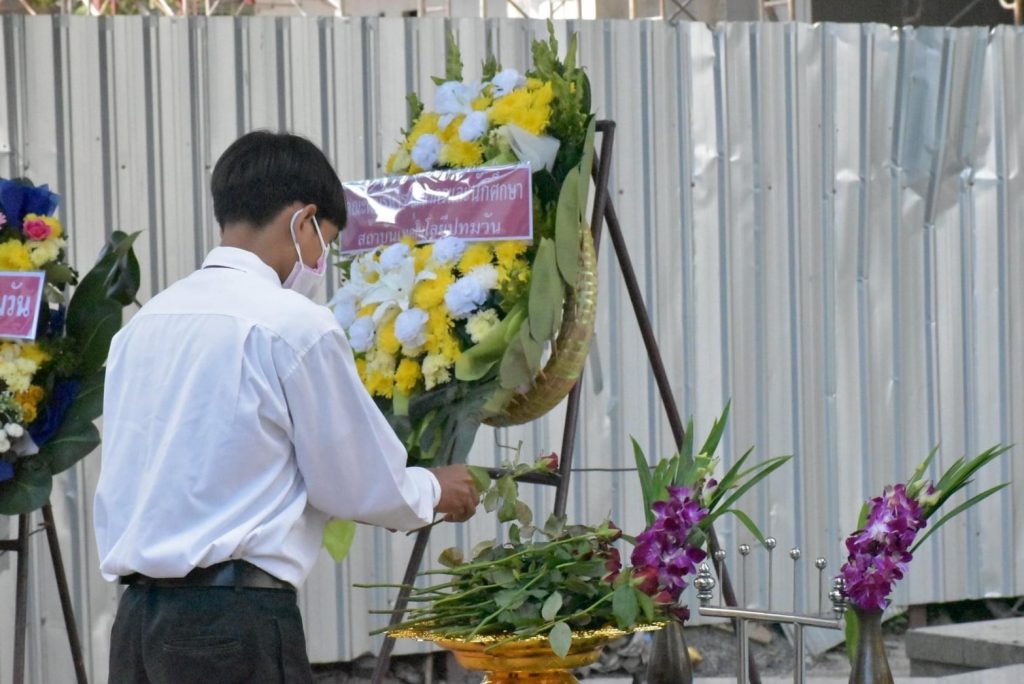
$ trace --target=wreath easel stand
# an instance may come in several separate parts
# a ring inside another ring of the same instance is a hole
[[[606,225],[609,237],[626,286],[629,297],[677,448],[681,448],[685,440],[685,430],[644,302],[642,292],[633,267],[619,221],[608,191],[615,123],[611,120],[599,120],[595,130],[602,135],[600,153],[595,153],[592,174],[596,186],[591,225],[595,251],[599,249],[602,225]],[[567,407],[561,447],[559,473],[550,475],[533,474],[522,477],[519,481],[556,487],[554,514],[561,516],[565,514],[570,480],[582,384],[578,380],[567,397]],[[427,548],[431,526],[417,533],[402,582],[404,588],[399,591],[389,623],[394,626],[401,621],[408,604],[409,595]],[[372,679],[373,684],[381,684],[389,668],[395,640],[387,635],[378,656]],[[724,560],[715,564],[726,605],[737,607],[736,596]],[[721,548],[713,526],[709,529],[708,544],[711,557]],[[751,684],[760,684],[760,678],[751,653],[748,661]],[[491,469],[491,477],[498,477],[503,473],[498,469]]]
[[[27,626],[29,538],[32,533],[29,528],[31,512],[18,515],[18,532],[16,538],[0,540],[0,551],[17,553],[15,601],[15,622],[12,684],[23,684],[25,680],[25,661]],[[74,616],[66,574],[61,554],[51,505],[48,501],[41,509],[43,520],[42,527],[45,532],[52,561],[59,598],[78,684],[87,684],[87,680],[82,649]]]

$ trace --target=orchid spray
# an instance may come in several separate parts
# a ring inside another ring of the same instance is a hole
[[[697,566],[706,556],[704,548],[712,525],[721,515],[730,514],[742,523],[760,543],[764,543],[764,536],[751,518],[735,506],[743,495],[788,461],[790,456],[773,457],[748,467],[753,448],[742,455],[718,481],[713,476],[721,460],[715,455],[727,422],[731,404],[727,404],[721,416],[714,423],[698,454],[694,456],[693,423],[691,418],[679,452],[652,465],[634,439],[633,445],[648,526],[637,538],[637,543],[631,557],[633,577],[638,580],[637,589],[652,599],[660,608],[670,607],[669,613],[681,622],[689,618],[688,609],[680,604],[682,594],[688,585],[687,577],[696,574]]]
[[[929,518],[952,496],[971,483],[974,475],[983,467],[1011,448],[997,444],[968,460],[964,457],[958,459],[935,481],[926,478],[926,473],[934,460],[938,450],[934,448],[905,484],[897,484],[885,487],[882,495],[866,501],[862,507],[857,530],[846,539],[848,558],[840,570],[848,600],[854,608],[864,612],[885,610],[894,584],[905,576],[914,553],[921,544],[952,518],[1006,487],[1010,483],[1003,483],[987,489],[971,497],[945,514],[919,538],[918,533],[927,526]],[[859,623],[855,610],[846,614],[847,649],[852,660],[859,637]]]

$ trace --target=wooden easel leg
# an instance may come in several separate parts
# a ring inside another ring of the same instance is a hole
[[[56,580],[61,607],[65,623],[70,648],[78,684],[87,684],[87,679],[82,648],[73,611],[70,594],[56,530],[51,506],[48,502],[42,509],[44,524]]]
[[[29,513],[19,515],[18,522],[18,536],[16,542],[17,561],[16,572],[15,613],[15,624],[13,666],[13,684],[23,684],[25,677],[25,657],[27,622],[27,588],[28,564]]]
[[[400,590],[388,625],[393,626],[401,622],[408,603],[409,596],[428,544],[432,527],[427,527],[418,532],[402,582],[403,586]],[[390,660],[395,644],[395,639],[386,635],[377,660],[371,680],[373,684],[379,684],[383,682],[390,665]]]

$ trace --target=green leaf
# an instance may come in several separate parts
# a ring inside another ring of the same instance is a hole
[[[522,526],[531,526],[533,519],[533,515],[532,511],[528,505],[521,501],[517,501],[515,505],[516,507],[516,519]]]
[[[913,554],[920,545],[940,528],[948,521],[960,513],[966,510],[999,491],[1009,485],[1009,483],[1003,483],[987,490],[969,499],[941,517],[933,526],[931,526],[923,536],[919,538],[909,552]]]
[[[540,371],[544,347],[541,343],[533,339],[528,326],[524,325],[520,331],[520,342],[522,346],[525,360],[531,376],[531,381],[535,378]]]
[[[554,591],[545,601],[541,609],[541,616],[546,621],[550,621],[554,619],[563,604],[563,597],[558,591]]]
[[[532,267],[529,296],[529,327],[532,338],[538,342],[542,343],[554,338],[559,315],[563,305],[564,294],[558,268],[555,243],[547,238],[541,238],[537,250]]]
[[[619,628],[625,630],[635,625],[640,609],[637,597],[637,591],[631,584],[622,584],[615,589],[612,599],[612,609]]]
[[[530,597],[520,589],[506,589],[496,593],[494,599],[496,605],[500,608],[508,610],[514,610],[520,607]]]
[[[749,490],[788,461],[791,457],[786,456],[774,458],[764,462],[762,468],[742,485],[737,488],[724,502],[721,509],[729,509]],[[700,524],[701,528],[706,530],[713,523],[714,519],[718,517],[722,514],[723,510],[717,510],[705,517]]]
[[[845,613],[845,621],[846,651],[848,659],[853,666],[856,655],[859,639],[859,620],[854,610],[847,610]]]
[[[564,622],[558,622],[551,629],[548,636],[549,643],[554,653],[562,658],[566,657],[571,647],[572,641],[572,632],[568,624]]]
[[[440,554],[438,561],[443,567],[455,567],[464,563],[464,557],[462,551],[456,547],[449,547]]]
[[[69,468],[80,460],[94,451],[100,445],[100,434],[96,427],[91,421],[75,422],[64,420],[56,434],[40,448],[40,453],[35,457],[42,459],[48,464],[52,474],[57,474]]]
[[[906,484],[908,491],[910,487],[923,478],[925,473],[937,454],[939,449],[939,445],[936,445],[922,462],[918,466],[911,477]]]
[[[410,92],[406,97],[408,112],[408,127],[410,130],[421,115],[424,109],[424,105],[415,92]]]
[[[481,76],[483,81],[489,81],[500,71],[500,67],[495,56],[491,54],[482,62],[481,69]]]
[[[483,498],[483,503],[486,513],[492,513],[496,509],[500,499],[500,496],[496,489],[492,489],[487,491]]]
[[[636,595],[639,605],[644,615],[645,619],[649,622],[654,621],[656,608],[654,603],[650,596],[637,590]]]
[[[454,34],[449,33],[447,43],[446,68],[445,78],[449,81],[462,81],[463,64],[461,60],[461,53],[455,39]]]
[[[654,514],[651,508],[653,501],[653,483],[649,465],[646,457],[642,449],[635,438],[630,437],[633,447],[634,457],[640,482],[643,504],[647,525],[650,526],[654,521]]]
[[[516,389],[523,386],[530,386],[535,376],[530,370],[521,337],[516,337],[508,346],[502,358],[499,372],[501,386],[507,389]]]
[[[579,265],[581,214],[579,191],[580,176],[579,167],[573,167],[564,180],[558,199],[556,212],[555,235],[558,268],[565,283],[571,287],[575,287]]]
[[[45,469],[23,462],[16,471],[15,477],[0,484],[0,515],[15,515],[36,510],[48,502],[52,486],[52,474]]]
[[[357,524],[352,521],[331,519],[325,527],[323,537],[323,545],[335,562],[342,562],[349,553],[356,534]]]
[[[731,408],[731,399],[724,408],[721,416],[714,422],[711,430],[702,448],[700,453],[704,454],[713,455],[723,435]]]
[[[490,475],[486,469],[482,467],[473,465],[466,466],[467,467],[477,489],[479,493],[487,492],[491,485],[491,479]]]
[[[517,507],[517,502],[515,498],[503,498],[501,506],[498,512],[498,520],[501,522],[509,522],[517,519],[518,512]]]
[[[69,333],[76,339],[79,350],[79,364],[80,372],[84,374],[91,374],[99,370],[105,363],[108,354],[111,341],[122,325],[122,307],[111,300],[107,299],[93,303],[89,318],[89,329],[85,330],[83,335],[76,335],[70,332],[70,307],[69,311]],[[74,296],[71,304],[75,303]]]
[[[759,543],[763,545],[765,544],[765,540],[764,536],[758,527],[746,513],[734,508],[733,508],[723,510],[723,513],[728,513],[734,515],[751,533]]]
[[[462,381],[474,381],[482,378],[501,360],[507,349],[510,341],[518,334],[522,324],[527,317],[527,304],[521,301],[507,314],[505,318],[491,329],[479,342],[463,352],[455,362],[455,378]]]

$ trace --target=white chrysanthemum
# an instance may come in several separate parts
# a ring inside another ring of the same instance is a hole
[[[348,329],[348,334],[351,346],[354,351],[358,353],[366,352],[372,347],[375,339],[375,326],[372,317],[368,316],[357,318]]]
[[[491,81],[493,88],[493,96],[497,98],[506,95],[516,88],[526,84],[526,79],[515,69],[508,68],[503,70],[494,76]]]
[[[435,97],[435,111],[442,115],[454,115],[470,113],[473,100],[479,97],[482,86],[478,83],[467,84],[459,81],[448,81],[443,83],[438,87]]]
[[[487,297],[489,291],[476,278],[469,276],[461,278],[451,285],[445,294],[444,300],[453,318],[463,318],[474,312],[483,304]]]
[[[423,134],[418,139],[411,153],[413,161],[420,167],[427,170],[432,169],[436,163],[441,149],[441,142],[438,136],[433,134]]]
[[[11,446],[9,441],[6,436],[4,436],[0,432],[0,453],[6,452],[10,450]]]
[[[478,343],[496,326],[499,321],[497,313],[494,309],[486,309],[478,312],[469,317],[466,324],[466,330],[470,336],[473,343]]]
[[[481,137],[488,130],[488,118],[486,113],[481,111],[471,111],[464,119],[459,128],[459,136],[461,140],[469,142],[474,141]]]
[[[491,264],[484,264],[471,270],[467,275],[475,280],[484,288],[488,290],[492,290],[496,288],[498,283],[498,273],[496,268]]]
[[[356,319],[358,307],[356,294],[351,290],[343,287],[338,290],[332,298],[328,305],[333,311],[334,315],[340,326],[344,329],[348,329]]]
[[[427,313],[421,309],[414,307],[400,313],[395,320],[395,335],[405,348],[415,348],[424,344],[426,340],[425,327],[429,317]]]
[[[22,426],[16,423],[9,423],[4,427],[4,431],[8,436],[16,439],[21,437],[24,433],[24,430]]]
[[[384,269],[393,269],[402,265],[403,261],[409,254],[409,245],[399,242],[390,245],[381,252],[379,259],[380,266]]]
[[[434,243],[433,249],[431,255],[431,259],[435,262],[442,265],[447,265],[458,261],[461,257],[467,246],[466,241],[460,238],[451,236],[446,236]]]

